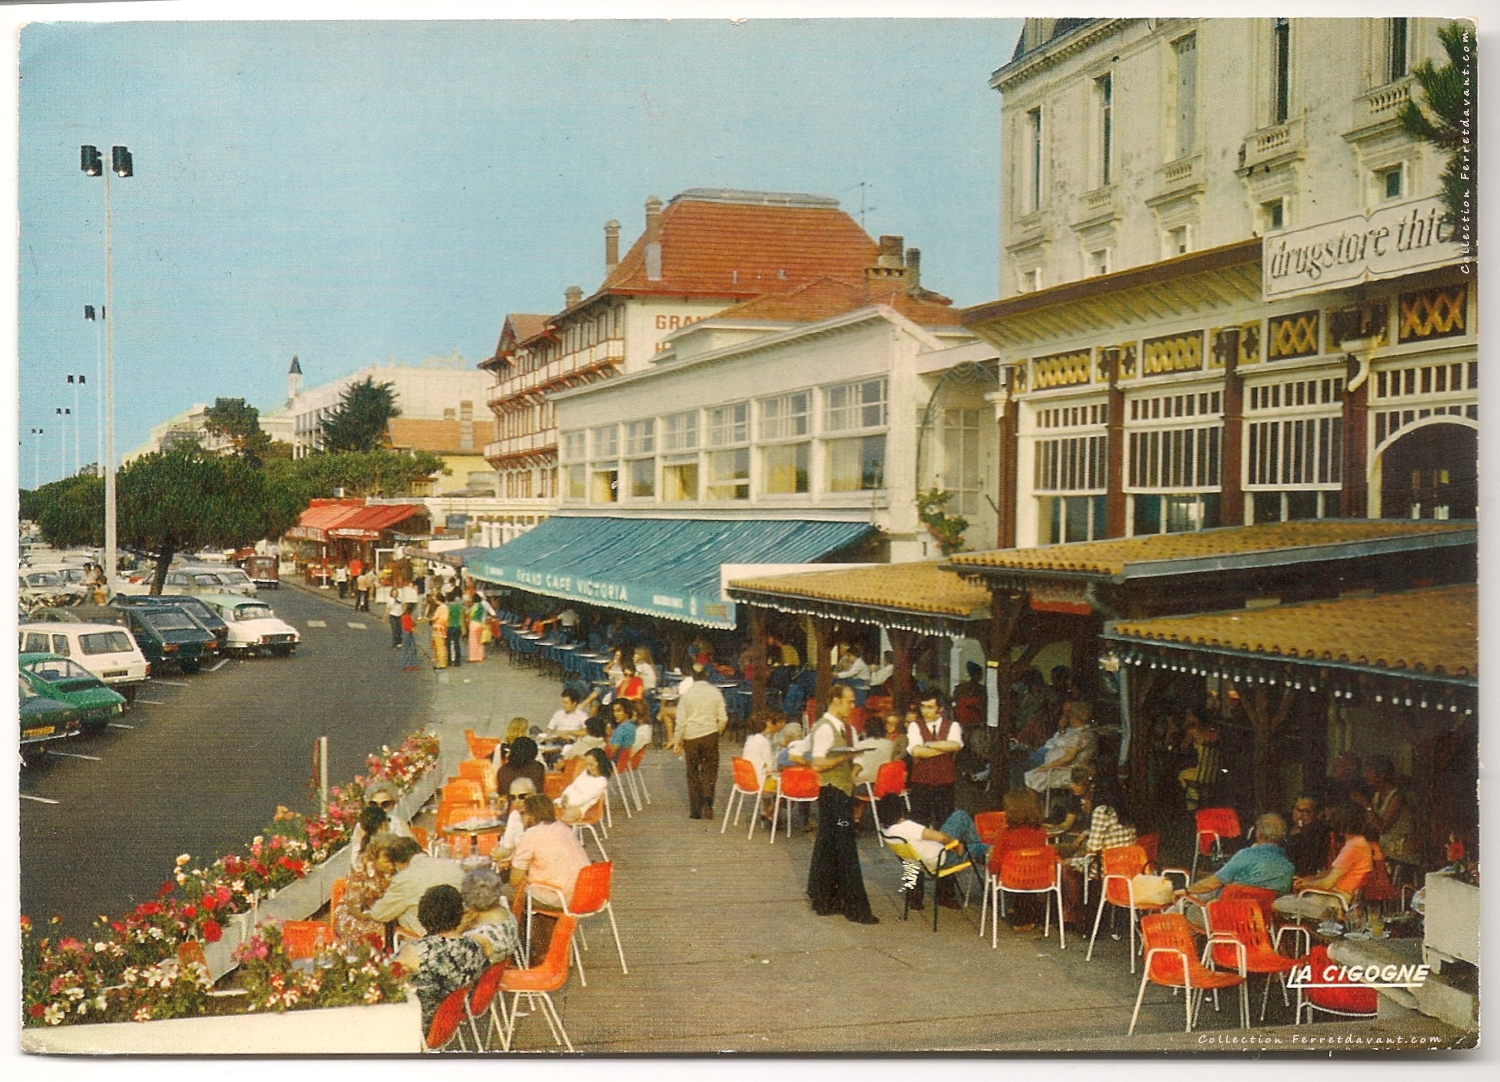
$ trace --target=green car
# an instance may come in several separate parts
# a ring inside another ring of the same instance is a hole
[[[95,733],[103,731],[111,719],[122,713],[126,702],[124,697],[106,687],[97,677],[72,660],[51,654],[21,653],[18,660],[20,673],[40,696],[62,702],[78,709],[83,731]]]
[[[79,711],[73,706],[45,697],[36,691],[25,676],[18,674],[20,729],[20,753],[23,766],[32,767],[44,760],[49,743],[69,739],[79,733]]]

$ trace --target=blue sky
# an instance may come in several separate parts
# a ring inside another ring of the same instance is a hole
[[[73,405],[64,374],[82,370],[95,383],[96,334],[81,312],[103,298],[103,180],[79,172],[79,144],[129,144],[137,176],[113,182],[117,454],[142,444],[151,425],[214,396],[244,397],[264,410],[280,405],[290,356],[299,354],[309,387],[388,357],[407,362],[456,350],[473,362],[490,354],[507,311],[556,311],[569,283],[591,291],[602,277],[603,222],[618,218],[625,246],[642,230],[644,198],[706,185],[833,194],[857,217],[864,181],[869,233],[898,233],[923,250],[923,283],[970,305],[996,296],[999,96],[986,82],[1012,51],[1020,20],[729,21],[33,24],[22,31],[20,59],[20,479],[30,486],[35,464],[31,427],[42,427],[41,481],[61,476],[54,409]],[[83,397],[83,462],[94,460],[93,402]]]

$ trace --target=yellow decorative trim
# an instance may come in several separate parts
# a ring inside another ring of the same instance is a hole
[[[1320,313],[1315,310],[1270,318],[1268,327],[1269,359],[1273,360],[1318,354]]]
[[[1466,283],[1458,283],[1452,286],[1400,295],[1399,342],[1404,342],[1456,335],[1465,334],[1465,314],[1467,295]]]
[[[1200,370],[1203,366],[1204,338],[1203,331],[1199,330],[1180,334],[1149,339],[1144,342],[1144,356],[1143,375],[1152,375],[1175,372]]]

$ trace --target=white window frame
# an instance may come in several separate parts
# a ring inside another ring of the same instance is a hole
[[[747,400],[709,408],[706,412],[703,436],[704,448],[703,465],[700,471],[700,490],[704,501],[741,503],[751,498],[754,454],[751,447],[752,425],[753,421],[751,403]],[[745,474],[742,481],[737,477],[731,481],[715,481],[713,477],[715,462],[723,456],[733,456],[736,460],[742,453],[745,464]],[[714,494],[713,489],[728,486],[741,490],[732,495]],[[743,410],[743,420],[733,415]]]

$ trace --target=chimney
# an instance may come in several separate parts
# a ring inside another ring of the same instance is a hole
[[[887,268],[899,268],[903,266],[902,257],[903,237],[899,236],[883,235],[879,239],[879,248],[878,265]]]
[[[578,285],[571,285],[565,289],[565,307],[570,309],[578,305],[581,301],[583,297],[583,291]]]
[[[920,250],[914,247],[906,249],[907,288],[910,293],[914,295],[919,293],[921,289],[920,280]]]
[[[605,263],[606,275],[612,273],[619,263],[619,242],[620,222],[612,219],[604,225],[605,239]]]
[[[867,289],[883,293],[904,287],[907,280],[908,271],[903,261],[902,250],[904,237],[883,234],[879,239],[879,248],[876,264],[865,269],[865,284]]]
[[[646,200],[645,207],[645,243],[644,255],[647,281],[660,281],[662,277],[661,221],[661,199],[653,195]]]

